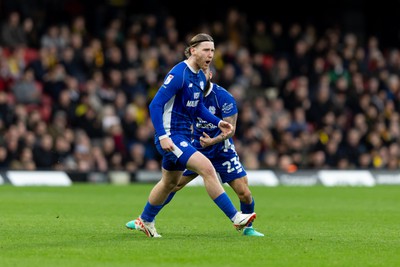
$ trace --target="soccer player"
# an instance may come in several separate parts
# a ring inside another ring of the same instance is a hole
[[[231,134],[226,135],[218,129],[218,127],[198,118],[194,128],[192,145],[209,158],[221,179],[222,183],[228,183],[233,189],[239,198],[242,212],[250,214],[254,212],[255,203],[248,185],[248,179],[247,174],[239,159],[233,143],[232,137],[235,131],[238,113],[236,102],[232,95],[222,87],[211,82],[212,77],[212,73],[210,69],[205,69],[205,73],[208,79],[204,92],[204,105],[217,116],[233,125],[233,130]],[[178,191],[199,175],[191,170],[185,170],[176,188],[171,192],[164,205],[168,204],[172,199],[177,191]],[[255,230],[251,223],[243,229],[243,235],[250,236],[263,236],[265,235]]]
[[[202,69],[207,69],[212,61],[215,50],[213,38],[209,34],[199,33],[192,38],[185,52],[187,59],[175,65],[166,76],[162,85],[149,105],[150,115],[155,131],[155,144],[162,157],[162,178],[153,188],[150,193],[146,204],[140,216],[135,220],[126,223],[127,228],[141,230],[149,237],[161,237],[156,230],[154,221],[156,216],[162,208],[169,195],[177,185],[185,169],[192,170],[203,178],[206,190],[215,203],[233,223],[236,229],[240,230],[252,223],[256,217],[256,213],[244,214],[236,209],[219,181],[216,171],[209,159],[191,145],[191,127],[198,117],[215,125],[221,130],[224,135],[232,134],[233,126],[229,123],[220,119],[211,113],[203,104],[203,95],[207,79]]]
[[[226,135],[218,129],[218,127],[200,118],[198,118],[193,131],[193,146],[205,155],[212,163],[221,179],[222,183],[228,183],[236,193],[240,201],[241,211],[246,214],[250,214],[254,212],[254,207],[255,203],[248,185],[248,179],[247,174],[239,159],[239,157],[235,149],[232,137],[235,132],[238,113],[236,102],[233,96],[226,90],[222,87],[211,82],[212,76],[212,72],[209,68],[204,70],[208,79],[205,91],[204,104],[212,113],[233,125],[233,130],[230,134]],[[198,176],[198,174],[190,170],[185,170],[179,183],[167,199],[169,201],[163,204],[167,205],[176,192],[185,186],[185,185]],[[243,235],[250,236],[263,236],[265,235],[255,230],[251,223],[243,229]]]

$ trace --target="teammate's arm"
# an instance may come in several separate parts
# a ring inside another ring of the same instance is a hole
[[[233,126],[233,129],[231,133],[227,134],[226,134],[223,132],[222,132],[218,135],[215,137],[211,137],[204,132],[202,137],[200,137],[200,143],[202,147],[207,147],[224,141],[234,136],[236,128],[237,117],[238,115],[237,113],[233,115],[223,118],[223,120],[229,123]]]

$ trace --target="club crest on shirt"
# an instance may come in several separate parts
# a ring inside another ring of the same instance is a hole
[[[169,84],[174,77],[171,73],[170,76],[169,74],[164,83],[165,85]]]
[[[200,83],[200,87],[203,91],[204,89],[204,81],[201,81]]]
[[[194,99],[198,99],[200,95],[200,93],[196,92],[198,93],[194,93]]]
[[[183,142],[180,142],[180,146],[183,147],[187,147],[188,145],[189,144],[185,141],[181,141]]]
[[[214,114],[215,114],[216,110],[217,109],[213,106],[211,106],[208,108],[211,113]]]

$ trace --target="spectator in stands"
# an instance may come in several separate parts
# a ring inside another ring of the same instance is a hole
[[[38,30],[36,26],[37,26],[33,18],[31,17],[27,17],[23,20],[22,25],[26,41],[25,43],[27,47],[34,49],[38,49],[39,47],[39,35]]]
[[[60,37],[59,28],[58,26],[53,24],[54,25],[49,25],[46,31],[41,37],[40,42],[40,46],[48,48],[49,47],[54,47],[58,50],[60,50],[66,45],[64,39],[63,41]]]
[[[15,97],[15,101],[18,103],[27,104],[27,105],[32,104],[40,104],[42,97],[42,91],[41,84],[34,79],[34,72],[32,68],[28,68],[24,70],[23,75],[20,79],[15,82],[11,89]]]
[[[7,148],[3,145],[0,145],[0,168],[4,168],[4,169],[9,167],[10,163],[10,159],[9,157]]]
[[[54,141],[53,137],[49,134],[45,133],[46,134],[42,135],[40,140],[38,144],[34,147],[33,152],[33,157],[34,161],[36,164],[38,169],[51,169],[55,163],[55,159],[53,149],[53,141]]]
[[[252,52],[252,53],[271,54],[274,50],[274,44],[272,39],[267,31],[268,29],[265,21],[261,20],[257,20],[254,24],[254,27],[252,35],[250,37],[250,41]]]
[[[60,169],[67,170],[66,166],[68,166],[67,162],[71,160],[72,154],[72,144],[61,134],[54,137],[54,160],[55,168]]]
[[[1,45],[2,45],[9,48],[15,48],[19,46],[23,46],[26,45],[26,36],[23,28],[21,24],[21,17],[20,13],[16,11],[12,11],[8,16],[8,17],[6,22],[2,24],[1,31]]]

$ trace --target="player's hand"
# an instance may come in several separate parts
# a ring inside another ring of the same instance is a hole
[[[163,150],[167,151],[168,152],[172,152],[174,149],[174,144],[171,138],[167,137],[169,138],[165,138],[161,140],[160,139],[160,144]]]
[[[219,128],[225,136],[230,136],[232,134],[233,130],[233,126],[229,122],[222,120],[221,120],[218,125]]]
[[[205,148],[206,147],[210,146],[214,144],[213,139],[208,135],[206,134],[208,133],[203,132],[203,136],[201,136],[199,140],[200,140],[200,142],[201,146]]]

